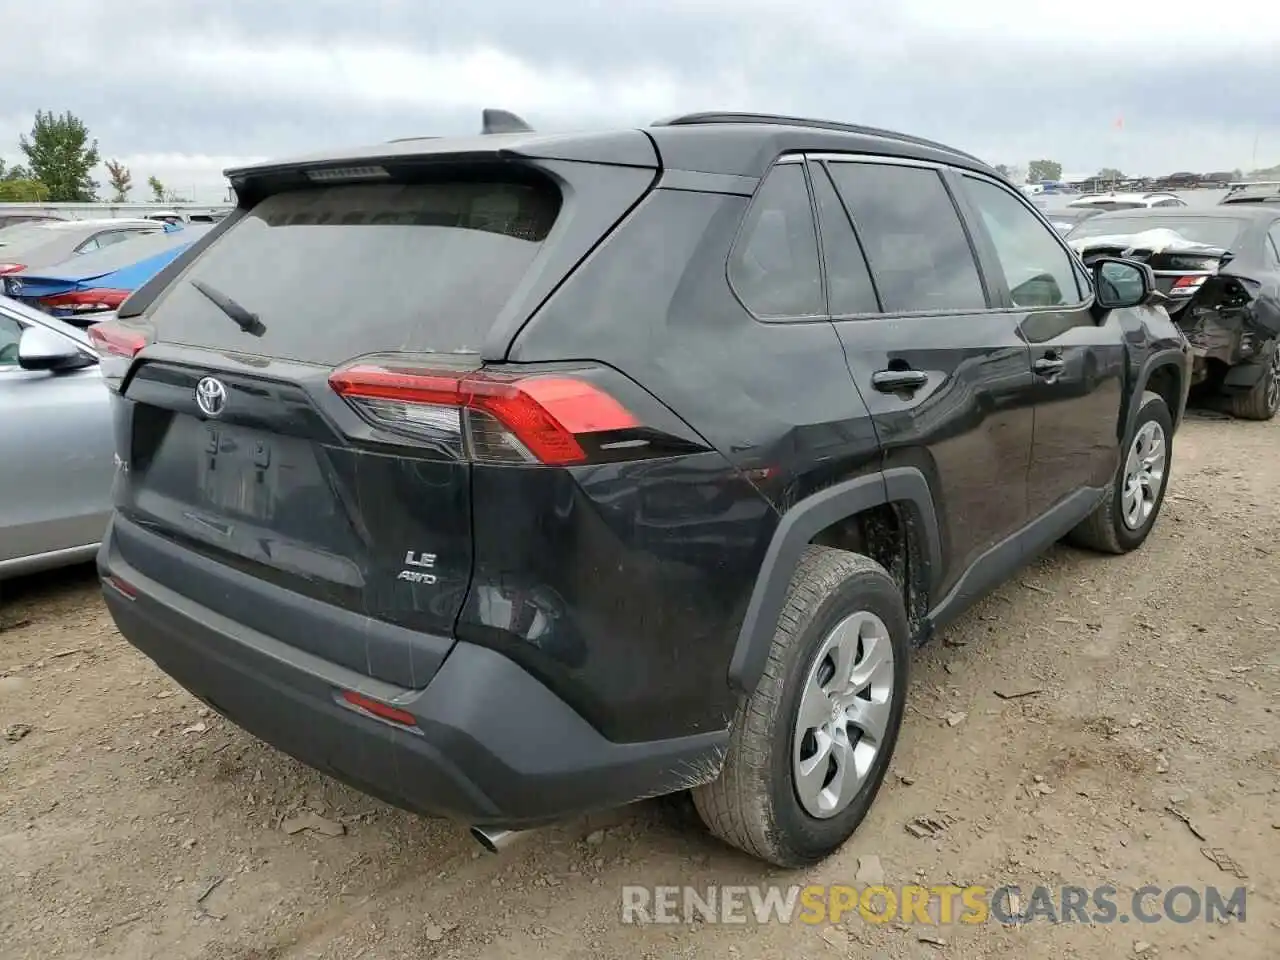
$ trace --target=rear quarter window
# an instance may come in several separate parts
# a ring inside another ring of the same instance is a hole
[[[478,352],[489,329],[529,269],[557,219],[562,199],[550,182],[458,181],[404,184],[349,184],[279,193],[261,201],[204,252],[169,286],[150,313],[159,339],[332,365],[362,354],[385,351]],[[259,316],[266,330],[260,338],[245,334],[189,283],[197,279]]]

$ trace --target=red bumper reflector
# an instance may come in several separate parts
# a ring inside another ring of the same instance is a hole
[[[416,719],[412,714],[356,692],[344,689],[341,694],[344,701],[382,719],[404,726],[416,727]]]
[[[110,574],[103,578],[103,582],[128,599],[132,600],[136,599],[138,592],[134,586],[116,575]]]

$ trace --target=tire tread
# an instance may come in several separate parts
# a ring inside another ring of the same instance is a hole
[[[824,599],[848,578],[869,572],[888,578],[886,570],[868,557],[836,549],[811,545],[805,550],[793,574],[788,595],[779,620],[762,677],[752,695],[744,699],[735,718],[721,777],[692,791],[694,805],[710,832],[725,842],[759,858],[778,865],[798,865],[798,861],[778,838],[768,800],[770,746],[786,684],[788,652],[798,641]]]
[[[1106,496],[1088,517],[1067,534],[1065,540],[1074,546],[1110,554],[1124,554],[1135,548],[1123,542],[1119,536],[1120,520],[1116,514],[1116,486],[1125,467],[1125,461],[1132,438],[1126,437],[1121,460],[1117,473],[1108,486]],[[1140,403],[1139,415],[1134,427],[1141,423],[1141,414],[1154,404],[1159,404],[1171,419],[1171,415],[1162,397],[1153,391],[1144,391]],[[1162,499],[1168,487],[1169,479],[1167,475],[1161,493]],[[1170,462],[1166,467],[1166,472],[1172,467]]]
[[[1228,399],[1228,409],[1235,418],[1259,421],[1268,421],[1276,417],[1277,411],[1268,407],[1266,395],[1267,387],[1267,379],[1270,375],[1269,369],[1264,369],[1264,375],[1255,386],[1246,392],[1233,394]],[[1272,355],[1280,346],[1280,341],[1271,341],[1263,352],[1265,363],[1270,364]]]

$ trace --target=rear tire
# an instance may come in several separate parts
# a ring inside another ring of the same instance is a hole
[[[908,674],[909,630],[901,589],[884,569],[866,556],[810,545],[797,566],[775,634],[764,673],[754,692],[743,700],[735,717],[723,770],[718,780],[692,790],[694,805],[710,831],[725,842],[772,864],[789,868],[819,862],[840,847],[862,822],[883,782],[902,721]]]
[[[1268,421],[1274,418],[1280,410],[1280,345],[1275,339],[1264,345],[1262,358],[1263,370],[1258,382],[1249,391],[1235,394],[1229,397],[1229,411],[1237,418],[1259,421]]]
[[[1065,538],[1071,544],[1105,553],[1122,554],[1141,547],[1156,522],[1164,499],[1172,457],[1173,420],[1165,402],[1157,393],[1146,391],[1143,395],[1133,430],[1107,497]]]

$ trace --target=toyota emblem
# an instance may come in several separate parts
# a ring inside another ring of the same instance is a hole
[[[218,417],[224,409],[227,399],[227,393],[226,388],[222,382],[212,377],[204,377],[197,384],[195,390],[195,400],[201,412],[208,417]]]

